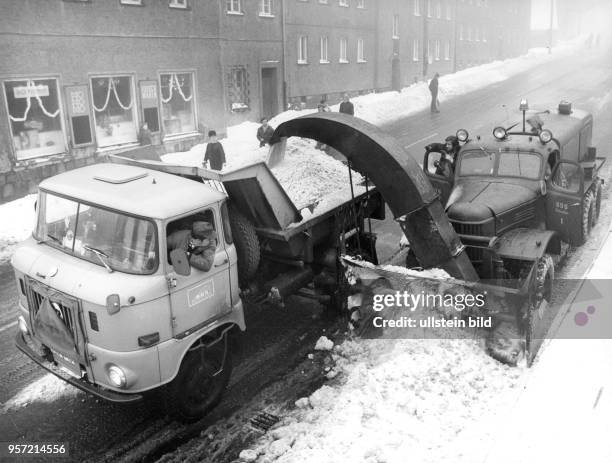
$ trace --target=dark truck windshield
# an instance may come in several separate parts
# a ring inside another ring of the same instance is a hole
[[[540,175],[541,162],[541,158],[538,154],[530,152],[505,151],[501,152],[487,152],[483,150],[469,151],[463,153],[461,159],[460,176],[478,175],[508,177],[518,177],[528,179],[538,179]],[[497,156],[499,160],[496,173],[495,171],[495,163]]]
[[[154,222],[85,204],[46,192],[41,192],[38,201],[38,220],[35,233],[35,237],[63,251],[109,269],[128,273],[149,274],[155,271],[158,265],[157,242]]]

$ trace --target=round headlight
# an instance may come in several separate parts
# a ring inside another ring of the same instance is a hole
[[[553,137],[552,132],[549,130],[545,129],[541,131],[539,135],[540,141],[545,144],[551,141]]]
[[[19,316],[18,319],[18,326],[21,332],[25,335],[27,335],[29,332],[28,328],[27,323],[23,316]]]
[[[115,365],[111,365],[108,369],[108,376],[112,384],[117,387],[121,388],[125,387],[127,383],[126,376],[123,370],[119,367]]]
[[[496,139],[501,140],[505,139],[507,135],[506,130],[502,127],[495,127],[493,131],[493,135]]]
[[[466,129],[460,129],[456,132],[456,136],[457,138],[460,142],[464,142],[468,140],[469,135]]]

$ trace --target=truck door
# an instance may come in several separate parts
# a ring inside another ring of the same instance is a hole
[[[435,151],[425,152],[423,167],[425,173],[434,188],[437,192],[443,206],[445,205],[452,189],[454,178],[454,165],[447,160],[442,158],[442,154]]]
[[[174,271],[172,265],[168,263],[168,277],[170,292],[173,331],[173,335],[187,334],[209,323],[231,311],[231,298],[230,285],[229,258],[222,241],[223,237],[219,235],[218,214],[211,208],[192,215],[169,223],[167,227],[167,233],[188,229],[194,221],[204,221],[211,224],[214,231],[211,235],[215,237],[214,258],[211,268],[206,272],[191,266],[191,272],[188,276],[179,275]]]
[[[567,161],[560,161],[555,167],[547,184],[548,189],[546,202],[547,224],[547,228],[559,232],[565,241],[572,242],[576,242],[577,234],[580,234],[582,229],[582,200],[584,185],[584,175],[582,167],[578,163]]]

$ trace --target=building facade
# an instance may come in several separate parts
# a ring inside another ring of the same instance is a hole
[[[3,0],[0,28],[0,201],[7,201],[33,191],[42,178],[95,161],[105,154],[121,153],[136,156],[184,150],[203,141],[209,128],[224,134],[226,126],[273,116],[288,106],[315,107],[322,97],[333,104],[346,92],[352,95],[392,89],[398,90],[417,81],[495,59],[515,56],[527,50],[529,2],[520,0]]]

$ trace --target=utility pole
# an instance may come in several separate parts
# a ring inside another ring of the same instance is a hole
[[[550,21],[549,38],[549,42],[548,53],[550,54],[552,53],[553,39],[553,35],[554,13],[554,0],[550,0]]]

